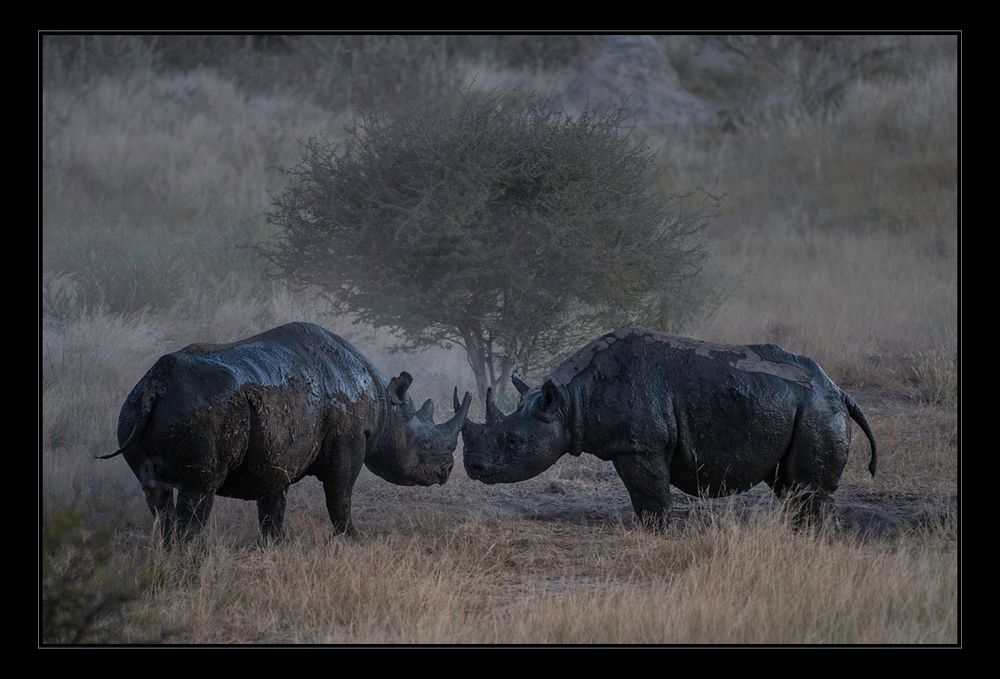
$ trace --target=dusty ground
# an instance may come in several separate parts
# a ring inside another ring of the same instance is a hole
[[[354,490],[354,520],[362,531],[379,531],[398,523],[402,516],[446,516],[452,518],[470,517],[505,520],[516,519],[557,524],[575,533],[586,533],[588,527],[633,527],[633,512],[625,488],[611,464],[585,454],[578,458],[566,456],[544,474],[519,484],[487,485],[470,480],[461,466],[461,452],[459,448],[455,470],[446,486],[416,488],[392,486],[364,469]],[[874,480],[867,473],[868,448],[863,433],[855,426],[849,465],[836,496],[836,514],[843,530],[863,536],[892,537],[909,529],[947,521],[958,511],[957,480],[954,476],[920,482],[906,476],[908,471],[899,467],[904,452],[897,445],[931,444],[943,454],[957,453],[950,428],[957,416],[948,410],[922,406],[910,391],[875,388],[850,390],[872,423],[880,448],[879,470]],[[694,515],[724,508],[742,514],[776,509],[779,503],[764,483],[747,492],[726,498],[695,498],[674,489],[674,520],[681,524]],[[292,532],[300,521],[325,521],[322,489],[315,479],[305,479],[290,490],[287,524]],[[255,512],[251,503],[219,500],[244,507],[249,516]],[[897,420],[906,424],[897,432]]]

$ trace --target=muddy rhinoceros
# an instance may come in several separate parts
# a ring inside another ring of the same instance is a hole
[[[206,523],[215,495],[256,501],[263,538],[280,538],[288,486],[311,474],[323,483],[328,513],[336,532],[354,534],[351,512],[351,491],[363,464],[383,479],[399,485],[430,485],[448,480],[459,431],[472,400],[468,392],[451,420],[435,426],[430,399],[416,412],[407,392],[413,378],[405,371],[387,383],[373,365],[351,344],[319,326],[306,323],[289,323],[232,344],[196,344],[161,357],[134,387],[121,408],[117,429],[120,449],[102,460],[122,454],[140,483],[150,509],[169,538],[173,527],[186,537]]]
[[[740,492],[765,481],[780,498],[796,491],[796,521],[826,514],[848,457],[852,418],[865,432],[871,445],[870,474],[876,470],[876,442],[858,405],[828,377],[816,362],[772,344],[720,345],[639,329],[623,329],[596,339],[559,365],[539,387],[531,388],[516,372],[512,379],[521,396],[516,412],[504,416],[488,391],[485,425],[467,420],[462,429],[465,467],[470,477],[487,483],[511,483],[531,478],[553,465],[562,455],[588,453],[612,462],[628,491],[636,516],[642,524],[662,527],[671,511],[671,484],[687,494],[717,496]]]

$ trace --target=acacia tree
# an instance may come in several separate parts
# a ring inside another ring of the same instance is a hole
[[[280,228],[278,237],[263,248],[274,274],[300,286],[317,286],[337,308],[375,325],[390,327],[400,335],[403,350],[451,343],[465,350],[482,398],[490,386],[502,397],[514,369],[530,373],[598,332],[626,323],[659,325],[685,304],[706,253],[696,236],[705,224],[705,210],[681,211],[681,196],[664,192],[652,151],[629,138],[630,114],[626,108],[591,110],[574,117],[554,112],[544,98],[500,90],[483,95],[466,91],[451,101],[412,100],[389,112],[366,112],[347,128],[348,140],[341,150],[321,138],[306,141],[303,161],[286,171],[289,184],[273,199],[268,221]]]

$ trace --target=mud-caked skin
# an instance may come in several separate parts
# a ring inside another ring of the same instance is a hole
[[[827,514],[849,454],[852,418],[860,425],[871,443],[870,473],[876,473],[876,445],[870,427],[853,399],[832,382],[816,362],[773,345],[720,345],[639,329],[624,329],[600,337],[569,358],[550,374],[541,387],[530,387],[515,373],[513,381],[521,395],[517,411],[504,416],[487,393],[487,423],[466,422],[462,428],[465,467],[470,477],[488,483],[509,483],[528,479],[547,469],[563,455],[586,452],[612,462],[625,485],[640,523],[661,528],[669,517],[672,485],[687,494],[717,496],[741,492],[765,481],[779,497],[796,497],[797,521]]]
[[[265,539],[281,537],[287,487],[310,474],[323,483],[328,512],[336,533],[355,534],[351,513],[351,491],[363,464],[383,479],[399,485],[444,484],[451,470],[459,431],[472,400],[467,392],[453,417],[439,426],[433,423],[433,404],[429,399],[418,412],[406,392],[413,378],[405,371],[387,383],[370,362],[348,342],[321,327],[306,323],[290,323],[241,341],[222,345],[193,345],[161,357],[132,390],[121,409],[117,429],[120,450],[106,457],[122,454],[139,481],[150,508],[168,537],[175,531],[187,537],[206,523],[215,495],[257,501],[260,528]]]

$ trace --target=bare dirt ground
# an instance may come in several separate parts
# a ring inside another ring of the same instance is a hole
[[[353,495],[355,522],[364,533],[398,523],[404,511],[406,516],[441,516],[557,523],[577,533],[584,527],[633,527],[633,513],[626,490],[612,465],[586,454],[576,458],[567,455],[545,473],[521,483],[488,486],[469,479],[461,466],[461,446],[456,453],[456,467],[446,485],[429,488],[395,487],[364,470]],[[879,445],[879,467],[875,480],[865,471],[869,453],[867,441],[858,427],[853,430],[851,458],[836,498],[836,515],[841,529],[862,537],[889,538],[911,529],[946,522],[958,512],[957,478],[951,477],[914,480],[902,466],[905,449],[932,447],[940,456],[956,455],[956,413],[919,404],[914,394],[905,389],[851,389],[871,422]],[[744,493],[722,498],[696,498],[674,489],[673,518],[679,525],[696,515],[723,508],[740,516],[777,509],[780,503],[764,483]],[[324,520],[322,493],[318,483],[307,479],[290,490],[289,520]],[[941,471],[954,470],[954,464],[942,464]]]

